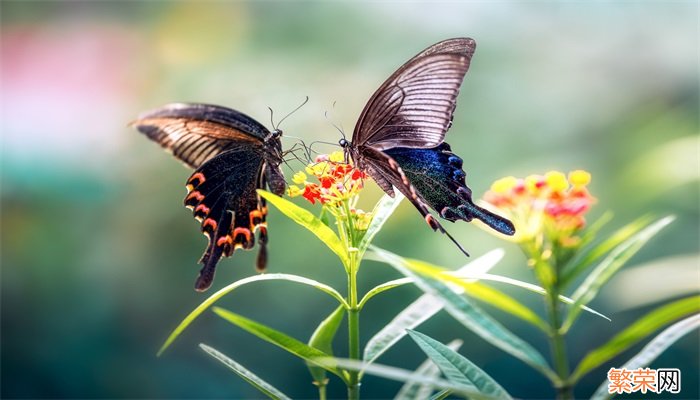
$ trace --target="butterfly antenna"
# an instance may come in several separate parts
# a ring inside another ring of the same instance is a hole
[[[346,139],[346,136],[343,129],[342,128],[342,122],[339,128],[338,124],[337,126],[333,121],[332,122],[328,116],[328,111],[324,111],[324,116],[331,124],[341,135],[343,139]],[[335,101],[333,104],[333,108],[335,105]]]
[[[267,108],[269,109],[270,113],[270,120],[273,130],[277,130],[277,126],[276,128],[273,118],[273,113],[274,113],[272,108],[268,106]]]
[[[313,150],[313,145],[318,143],[325,144],[333,146],[339,147],[339,144],[337,143],[323,141],[317,140],[312,142],[311,142],[308,147],[308,149],[312,152],[316,154],[319,154],[318,151]]]
[[[277,127],[279,127],[282,123],[283,121],[301,108],[308,102],[309,98],[310,97],[306,96],[304,101],[298,106],[285,116],[278,122]]]

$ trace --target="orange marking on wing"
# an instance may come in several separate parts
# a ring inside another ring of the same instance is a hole
[[[205,215],[209,215],[207,214],[211,211],[210,210],[207,206],[203,204],[199,204],[194,210],[195,213],[200,212],[201,212]]]
[[[261,211],[259,210],[254,210],[249,213],[250,219],[250,223],[251,229],[254,229],[257,225],[261,223],[263,219],[263,215]]]
[[[194,199],[198,201],[196,202],[200,202],[206,197],[198,191],[193,191],[189,193],[185,199],[186,204],[188,202],[189,202]]]
[[[207,218],[202,224],[202,230],[204,230],[209,226],[213,227],[212,228],[212,231],[215,231],[217,227],[217,225],[216,221],[210,218]]]
[[[217,246],[221,246],[226,244],[231,245],[232,245],[233,241],[231,237],[232,236],[227,235],[226,236],[220,237],[217,241]]]
[[[234,229],[232,236],[233,236],[236,243],[237,244],[249,243],[251,239],[251,232],[248,228],[238,227]],[[239,235],[243,235],[245,237],[245,241],[239,241],[238,239]]]
[[[425,219],[429,226],[434,230],[435,230],[439,227],[437,227],[437,222],[433,216],[429,214],[428,213],[425,217]]]
[[[197,186],[205,182],[207,180],[206,179],[203,173],[199,172],[197,172],[192,175],[188,181],[188,183],[192,184],[193,186]],[[195,179],[198,182],[194,183]]]

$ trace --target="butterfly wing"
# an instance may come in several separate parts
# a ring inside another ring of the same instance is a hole
[[[431,228],[447,235],[462,251],[467,253],[430,213],[430,207],[439,212],[440,216],[450,221],[480,219],[496,230],[508,234],[514,234],[513,224],[509,221],[475,205],[471,198],[471,192],[465,182],[461,159],[451,152],[448,145],[443,143],[445,135],[451,124],[459,90],[476,47],[475,41],[468,38],[457,38],[440,42],[426,49],[408,61],[400,68],[373,94],[358,120],[349,152],[356,164],[373,178],[386,193],[393,194],[391,187],[395,187],[405,195],[419,211]]]
[[[409,176],[404,172],[402,168],[394,159],[383,152],[375,150],[371,148],[364,148],[358,166],[362,170],[367,172],[380,185],[392,198],[395,192],[386,190],[385,185],[396,187],[414,206],[420,213],[428,225],[435,231],[439,231],[450,238],[464,254],[468,255],[468,253],[444,228],[437,219],[434,218],[429,209],[430,205],[416,189],[410,180]]]
[[[399,165],[401,170],[415,189],[419,198],[430,207],[438,212],[441,217],[452,222],[459,220],[470,221],[475,218],[480,220],[497,231],[507,235],[513,235],[515,231],[513,224],[508,220],[474,204],[471,195],[471,190],[467,187],[465,182],[466,174],[462,168],[463,160],[453,153],[446,142],[433,149],[423,149],[397,148],[384,151]]]
[[[206,290],[212,283],[216,266],[222,256],[231,256],[236,249],[251,249],[255,244],[255,233],[259,231],[260,257],[266,258],[267,231],[265,221],[267,211],[264,203],[255,190],[264,186],[264,161],[261,146],[239,143],[233,148],[211,159],[195,171],[188,180],[188,193],[184,200],[185,206],[193,210],[194,217],[201,221],[201,230],[210,241],[200,261],[203,265],[196,283],[195,288],[200,291]]]
[[[255,234],[258,233],[259,252],[256,266],[260,271],[265,269],[267,258],[267,230],[265,221],[267,208],[264,200],[257,195],[256,189],[269,187],[272,192],[281,196],[285,189],[285,181],[279,166],[281,162],[281,143],[278,137],[271,138],[269,131],[255,120],[235,110],[215,105],[175,103],[143,114],[132,124],[141,132],[159,144],[188,166],[196,169],[187,182],[188,193],[184,202],[201,224],[201,230],[209,239],[209,243],[200,261],[203,265],[195,285],[196,290],[203,291],[210,287],[214,276],[216,265],[223,256],[230,256],[237,249],[251,249],[255,244]]]
[[[467,38],[456,38],[437,43],[415,56],[398,69],[372,96],[362,112],[355,127],[352,143],[357,146],[370,146],[375,149],[382,150],[394,147],[431,148],[440,144],[444,139],[445,134],[450,127],[460,86],[469,67],[471,58],[476,47],[475,40]]]
[[[233,109],[220,106],[204,104],[173,103],[140,115],[138,119],[130,124],[151,139],[156,142],[189,167],[197,168],[217,155],[233,148],[239,142],[253,143],[262,143],[269,133],[265,127],[250,117]]]

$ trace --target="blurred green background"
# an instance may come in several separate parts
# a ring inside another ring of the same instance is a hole
[[[398,66],[428,45],[447,37],[470,36],[479,44],[462,89],[448,143],[461,156],[476,198],[501,176],[583,168],[593,173],[591,191],[598,200],[590,218],[611,209],[616,215],[607,232],[645,213],[678,215],[678,219],[635,257],[624,273],[610,283],[592,306],[614,318],[610,323],[588,315],[580,320],[569,339],[571,357],[576,360],[660,302],[699,290],[698,105],[698,6],[696,2],[524,2],[520,3],[320,2],[1,2],[2,172],[2,398],[259,398],[257,392],[197,348],[200,341],[216,347],[296,399],[317,395],[302,362],[206,312],[161,359],[154,354],[174,326],[206,296],[191,289],[206,240],[182,204],[188,171],[158,147],[125,125],[140,112],[173,101],[207,102],[237,108],[269,126],[269,105],[280,118],[309,95],[311,101],[281,126],[290,135],[336,142],[340,136],[330,122],[343,126],[348,135],[367,98]],[[268,282],[244,288],[223,300],[221,305],[305,340],[334,304],[318,292],[290,284]],[[270,271],[293,273],[317,279],[344,291],[346,276],[330,252],[313,237],[272,209],[270,216]],[[441,314],[418,329],[444,342],[461,337],[466,343],[461,352],[498,379],[516,398],[548,398],[554,395],[543,378]],[[400,254],[451,267],[461,266],[466,260],[446,238],[431,232],[411,206],[404,203],[377,238],[375,243]],[[507,256],[494,272],[532,281],[518,248],[464,222],[448,228],[476,257],[496,247],[505,247]],[[698,398],[698,332],[686,336],[652,365],[682,368],[683,398]],[[362,315],[363,343],[420,293],[408,286],[375,298]],[[213,290],[253,273],[254,252],[242,252],[221,262]],[[379,361],[411,369],[425,357],[406,339]],[[363,291],[398,274],[389,267],[367,261],[360,276]],[[392,397],[401,384],[367,376],[362,387],[364,398]],[[505,324],[548,354],[545,339],[527,326],[496,313]],[[584,379],[575,393],[587,397],[605,377],[608,364]],[[505,287],[509,293],[536,308],[542,304],[538,297]],[[373,183],[363,196],[367,209],[381,194]],[[344,385],[334,381],[329,395],[344,397]],[[347,354],[342,332],[336,354]]]

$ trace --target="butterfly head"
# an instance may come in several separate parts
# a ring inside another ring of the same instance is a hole
[[[352,144],[344,138],[343,138],[339,140],[339,144],[342,148],[346,149],[347,148]]]
[[[283,131],[279,129],[274,129],[271,133],[271,138],[275,139],[281,137],[283,133]]]

